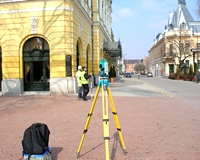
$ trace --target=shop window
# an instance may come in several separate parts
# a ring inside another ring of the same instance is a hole
[[[180,51],[182,52],[183,51],[183,47],[184,47],[183,43],[180,43]]]
[[[30,62],[25,62],[25,80],[26,82],[30,82]]]
[[[49,49],[49,45],[48,45],[47,41],[46,41],[42,38],[38,37],[34,38],[36,37],[29,39],[25,44],[23,49],[24,51],[28,51],[37,48],[35,49],[41,50],[45,50],[43,49],[48,50]]]
[[[72,60],[71,55],[67,55],[66,58],[66,77],[71,77],[72,75]]]
[[[189,67],[189,60],[186,60],[186,66]]]
[[[170,44],[169,52],[171,53],[169,53],[171,57],[173,54],[173,44]]]
[[[190,47],[189,43],[185,43],[185,52],[189,52],[190,50],[189,45]]]

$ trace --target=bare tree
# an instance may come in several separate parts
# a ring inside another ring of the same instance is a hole
[[[191,34],[190,36],[189,31],[185,30],[184,25],[185,24],[181,24],[179,29],[176,31],[173,37],[172,43],[166,48],[166,52],[168,55],[169,56],[175,58],[173,59],[178,58],[178,62],[175,61],[175,65],[176,65],[180,68],[184,63],[187,58],[191,56],[191,53],[190,48],[192,48],[191,41]]]
[[[146,69],[144,70],[149,71],[149,64],[148,66],[149,62],[149,58],[147,57],[143,59],[143,63]]]
[[[146,68],[144,64],[139,62],[140,63],[136,63],[134,67],[134,70],[138,72],[143,72],[144,73]]]

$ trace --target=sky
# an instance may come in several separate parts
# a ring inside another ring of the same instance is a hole
[[[158,34],[164,32],[164,28],[168,21],[169,13],[177,10],[178,4],[178,0],[112,0],[112,29],[114,34],[114,38],[116,41],[120,40],[122,45],[122,55],[124,59],[142,59],[146,56],[148,56],[148,52],[153,41]],[[197,0],[185,0],[187,8],[195,21],[200,21],[200,18],[196,15],[197,5]]]

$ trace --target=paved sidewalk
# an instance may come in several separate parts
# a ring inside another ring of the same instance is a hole
[[[173,98],[163,97],[165,98],[141,97],[127,97],[113,96],[114,101],[122,131],[124,141],[128,154],[124,155],[121,149],[112,114],[109,112],[110,126],[110,139],[109,143],[110,155],[110,160],[187,160],[200,160],[200,109],[181,102]],[[0,97],[0,146],[0,160],[21,160],[22,154],[22,147],[21,142],[23,135],[25,129],[33,123],[38,122],[46,123],[51,131],[49,144],[52,148],[52,154],[53,160],[73,160],[77,159],[76,154],[78,148],[89,110],[90,110],[92,102],[91,99],[85,102],[81,100],[77,100],[77,96],[55,96],[30,96]],[[77,160],[105,160],[105,153],[103,136],[101,95],[97,100],[88,130],[80,152],[80,156]]]

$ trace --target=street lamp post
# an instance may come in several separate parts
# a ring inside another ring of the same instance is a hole
[[[125,68],[125,73],[126,71],[127,60],[125,60],[125,56],[129,54],[127,53],[128,54],[124,54],[123,56]],[[126,62],[125,63],[125,61],[126,61]]]
[[[198,45],[198,31],[196,27],[194,26],[192,26],[192,35],[194,35],[194,29],[196,31],[197,35],[197,45],[196,46],[198,51],[199,46]],[[194,70],[195,72],[195,51],[191,51],[193,52],[193,60]]]

